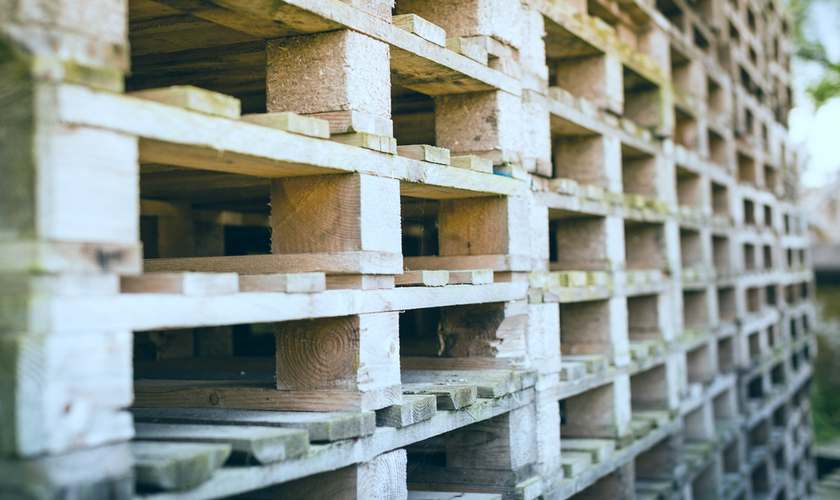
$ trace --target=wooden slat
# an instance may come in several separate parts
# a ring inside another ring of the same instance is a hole
[[[224,426],[210,425],[135,423],[135,441],[162,441],[208,443],[225,443],[231,445],[233,453],[243,455],[247,463],[252,458],[261,463],[266,464],[290,459],[306,453],[308,449],[309,435],[305,430],[296,429],[273,428],[262,426]]]
[[[186,273],[149,273],[137,276],[121,276],[121,293],[174,293],[197,296],[215,295],[235,293],[239,291],[239,276],[234,273]]]
[[[330,125],[328,121],[312,117],[302,116],[292,112],[282,112],[278,113],[248,114],[241,117],[242,121],[311,137],[327,139],[330,137]]]
[[[307,430],[311,442],[330,442],[372,435],[375,429],[376,419],[374,412],[357,412],[349,413],[335,412],[327,413],[235,410],[213,408],[209,409],[195,408],[131,408],[136,422],[179,424],[214,425],[280,427]]]
[[[326,290],[326,278],[324,273],[296,273],[292,274],[243,275],[239,277],[239,288],[241,292],[270,292],[293,293],[311,293],[320,292]]]
[[[407,145],[397,147],[397,154],[400,156],[421,161],[445,165],[450,165],[450,153],[448,149],[425,145]]]
[[[135,459],[136,480],[139,485],[155,487],[167,490],[186,490],[197,486],[209,479],[216,470],[224,464],[231,452],[231,444],[221,444],[161,442],[132,442],[131,446]]]
[[[446,47],[446,33],[444,29],[414,14],[405,14],[401,15],[393,16],[392,20],[392,24],[410,33],[412,33],[439,46]]]
[[[364,251],[350,252],[232,256],[161,259],[145,259],[144,264],[145,272],[231,272],[250,275],[256,274],[301,273],[318,272],[348,274],[396,274],[402,271],[402,258],[400,254],[385,252]]]
[[[477,386],[469,384],[439,383],[426,383],[402,384],[402,390],[404,395],[432,395],[436,396],[438,409],[443,410],[456,410],[474,403],[477,398]]]
[[[394,275],[395,285],[400,286],[426,286],[435,287],[448,285],[450,281],[449,273],[446,271],[406,271],[402,274]]]
[[[135,91],[127,93],[130,96],[200,112],[211,115],[234,119],[239,119],[241,111],[241,105],[239,99],[219,93],[191,86],[172,86],[161,88]]]
[[[403,394],[402,402],[380,410],[376,411],[376,420],[377,426],[384,427],[403,427],[432,418],[437,412],[437,398],[433,395],[407,395]]]

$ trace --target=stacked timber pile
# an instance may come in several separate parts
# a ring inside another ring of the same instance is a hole
[[[0,1],[0,498],[206,498],[521,499],[795,499],[809,497],[814,485],[807,395],[814,345],[807,232],[795,189],[798,164],[784,123],[790,106],[790,18],[778,0],[568,0],[65,0]]]

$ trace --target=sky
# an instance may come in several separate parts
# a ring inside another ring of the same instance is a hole
[[[801,145],[810,158],[800,179],[805,187],[819,187],[831,180],[840,168],[840,98],[834,98],[815,112],[811,99],[804,93],[804,88],[819,76],[819,70],[812,64],[794,60],[792,74],[796,106],[791,112],[789,118],[790,137]],[[837,6],[838,2],[834,0],[835,6],[830,8],[825,2],[815,2],[811,18],[812,23],[809,27],[824,44],[830,61],[840,61],[840,10]]]

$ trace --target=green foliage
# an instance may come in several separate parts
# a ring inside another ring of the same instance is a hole
[[[816,304],[818,315],[818,322],[816,326],[817,356],[814,365],[811,399],[815,436],[815,442],[826,443],[840,438],[840,388],[840,365],[837,361],[840,357],[840,287],[820,286],[817,291]]]
[[[822,70],[822,76],[805,89],[806,93],[812,98],[817,109],[833,97],[840,96],[840,63],[829,60],[824,44],[812,35],[814,31],[810,25],[813,6],[818,2],[840,10],[840,0],[790,0],[789,8],[794,20],[793,36],[796,47],[796,54],[800,59],[814,63],[820,66]]]

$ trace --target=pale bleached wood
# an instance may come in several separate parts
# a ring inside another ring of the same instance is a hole
[[[408,491],[408,500],[502,500],[502,496],[500,494],[478,493],[462,493],[448,492],[426,491]]]
[[[292,112],[281,112],[277,113],[255,114],[244,115],[240,118],[244,121],[297,134],[318,138],[328,139],[330,136],[330,124],[325,120],[307,116],[302,116]]]
[[[588,452],[562,451],[561,454],[561,461],[565,477],[573,478],[581,474],[592,466],[592,455]]]
[[[240,118],[241,106],[240,101],[236,98],[215,92],[187,85],[144,90],[129,92],[128,95],[139,98],[217,116],[234,119]]]
[[[449,150],[427,145],[408,145],[397,147],[397,154],[400,156],[413,159],[437,164],[446,165],[450,165],[450,155]]]
[[[331,390],[317,391],[301,391],[279,390],[275,388],[273,383],[250,382],[161,380],[136,380],[135,385],[135,407],[199,408],[215,408],[292,411],[356,411],[382,408],[400,399],[400,385],[374,389],[363,393]]]
[[[274,180],[272,184],[272,253],[277,254],[297,254],[313,252],[344,252],[361,251],[401,253],[399,184],[396,180],[356,174],[350,175],[300,177]],[[380,274],[360,270],[356,273],[335,269],[333,273],[362,274]]]
[[[567,450],[572,451],[586,452],[592,454],[592,463],[603,463],[610,459],[615,451],[616,447],[616,440],[604,439],[573,439],[561,438],[561,454]]]
[[[448,434],[446,441],[446,466],[462,469],[501,471],[514,471],[534,463],[536,459],[535,437],[533,433],[523,433],[522,429],[532,428],[535,424],[535,415],[533,405],[512,410],[511,412],[461,428]],[[466,477],[466,483],[483,484]]]
[[[411,270],[424,269],[433,270],[491,269],[495,272],[512,271],[524,271],[530,267],[530,258],[523,255],[456,255],[454,256],[435,256],[407,257],[403,259],[406,269]]]
[[[483,270],[460,271],[449,271],[449,284],[467,284],[476,285],[489,284],[494,282],[494,272],[490,269],[481,269]]]
[[[453,167],[480,172],[484,173],[493,174],[493,161],[473,155],[467,155],[465,156],[453,156],[450,160],[450,165]]]
[[[450,283],[449,273],[446,271],[406,271],[402,274],[394,275],[395,285],[402,286],[427,286],[436,287],[446,285]]]
[[[145,272],[234,272],[240,274],[253,275],[283,273],[304,273],[315,272],[361,274],[392,274],[400,272],[402,259],[400,254],[395,253],[368,251],[352,251],[348,252],[284,254],[164,259],[145,259],[144,264]]]
[[[434,395],[437,399],[437,406],[439,410],[456,410],[472,404],[477,400],[477,385],[455,383],[437,382],[435,383],[426,383],[402,384],[402,390],[403,394],[412,395]]]
[[[160,488],[166,490],[186,490],[197,486],[209,479],[215,470],[222,466],[231,453],[231,445],[215,443],[139,442],[132,442],[131,447],[135,460],[136,479],[138,484]]]
[[[336,135],[330,137],[330,141],[349,146],[358,147],[374,151],[396,155],[397,153],[397,143],[394,138],[382,135],[376,135],[363,132],[355,133]]]
[[[274,487],[274,499],[279,500],[318,500],[326,498],[341,500],[369,499],[374,500],[407,500],[406,479],[407,456],[405,450],[396,450],[378,456],[369,462],[350,466],[335,471],[319,474]]]
[[[393,275],[357,275],[347,274],[345,275],[327,275],[326,280],[326,286],[328,290],[352,289],[355,290],[369,290],[392,289],[395,287],[395,279]]]
[[[135,408],[130,409],[136,422],[208,425],[255,426],[289,428],[306,430],[312,442],[330,442],[366,436],[373,434],[376,424],[375,414],[370,411],[348,413],[334,412],[313,412],[297,411],[293,412],[246,410],[234,410],[214,408]]]
[[[437,413],[437,398],[433,395],[404,395],[401,403],[390,406],[377,411],[376,416],[377,426],[384,427],[394,427],[399,428],[430,419]]]
[[[458,37],[460,38],[446,38],[446,48],[456,53],[469,58],[483,65],[487,65],[488,61],[488,54],[485,48],[466,39]]]
[[[326,290],[326,278],[324,273],[297,273],[293,274],[244,275],[239,277],[239,288],[241,292],[271,292],[294,293],[311,293],[320,292]]]
[[[522,389],[522,387],[518,387],[512,372],[503,370],[437,371],[403,370],[402,375],[403,384],[427,383],[425,384],[444,383],[466,384],[475,385],[477,389],[477,398],[494,398],[503,396]]]
[[[235,293],[239,291],[239,276],[234,273],[149,273],[137,276],[121,276],[121,293],[174,293],[197,296]]]
[[[274,428],[262,426],[242,426],[148,423],[135,423],[135,441],[217,443],[230,444],[233,452],[243,456],[248,461],[253,458],[260,463],[266,464],[298,457],[308,451],[309,435],[305,430],[297,429]]]
[[[336,111],[313,113],[305,116],[310,116],[329,121],[329,134],[336,135],[354,133],[366,133],[381,136],[393,137],[393,124],[392,120],[379,116],[361,111],[349,110],[347,111]]]
[[[392,24],[410,33],[414,34],[439,46],[446,47],[446,33],[444,29],[414,14],[405,14],[401,15],[393,16],[392,20]]]

